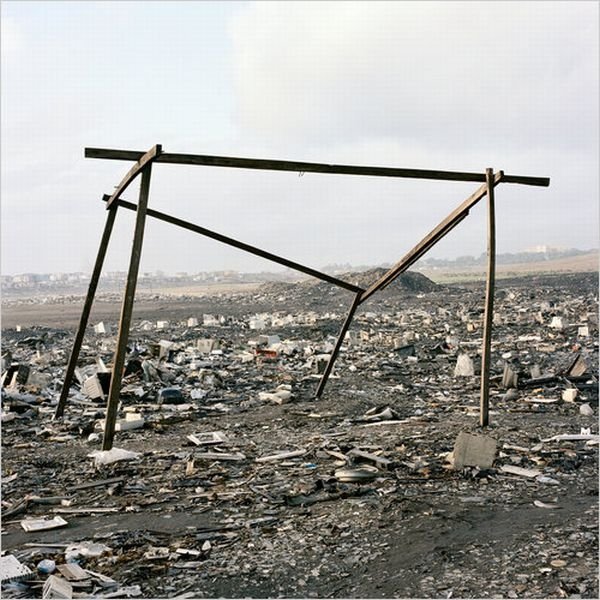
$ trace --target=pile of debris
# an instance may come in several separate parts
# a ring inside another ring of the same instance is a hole
[[[316,401],[313,393],[343,319],[344,309],[281,311],[280,291],[262,289],[261,300],[271,311],[222,310],[222,306],[246,305],[248,298],[215,299],[214,310],[180,319],[161,311],[160,321],[138,320],[132,329],[121,394],[115,449],[101,451],[106,398],[116,340],[114,323],[96,323],[87,335],[63,419],[53,419],[73,332],[42,327],[3,330],[2,381],[2,592],[4,597],[445,597],[597,597],[598,534],[598,287],[566,288],[557,283],[533,288],[502,286],[497,295],[492,352],[491,426],[483,431],[478,425],[482,289],[448,289],[416,294],[392,294],[362,308],[347,336],[325,395]]]

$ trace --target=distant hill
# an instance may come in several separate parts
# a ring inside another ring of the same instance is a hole
[[[548,262],[593,255],[598,256],[598,249],[588,250],[547,248],[542,251],[527,251],[516,253],[500,253],[496,255],[496,265],[511,265],[531,263],[539,263]],[[479,256],[461,256],[453,259],[426,258],[419,261],[420,268],[451,268],[464,267],[483,266],[487,264],[487,254],[483,253]]]
[[[531,255],[537,256],[537,260],[524,260],[513,262],[506,262],[509,255],[504,255],[505,259],[496,263],[496,278],[502,278],[519,277],[531,275],[569,273],[598,273],[599,267],[599,256],[598,251],[578,252],[572,254],[556,256],[552,258],[539,253]],[[469,281],[481,280],[485,278],[486,268],[486,263],[468,264],[462,264],[443,261],[447,264],[427,264],[420,262],[415,268],[435,281],[448,284]]]

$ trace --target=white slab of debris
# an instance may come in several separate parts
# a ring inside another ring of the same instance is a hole
[[[23,564],[13,555],[9,555],[0,557],[0,583],[5,583],[22,581],[34,578],[34,573],[29,568],[29,567]]]
[[[145,423],[144,418],[140,414],[134,413],[126,413],[126,418],[117,420],[115,424],[115,431],[125,431],[135,429],[143,428]],[[105,427],[105,421],[101,421],[100,424],[103,431]]]
[[[536,469],[529,469],[520,467],[513,465],[504,465],[499,469],[505,473],[516,475],[528,478],[534,478],[539,476],[543,473]]]
[[[68,524],[66,520],[59,516],[56,516],[51,519],[25,519],[21,521],[22,528],[27,532],[33,532],[54,529],[66,526]]]
[[[142,454],[117,448],[112,448],[111,450],[105,451],[95,451],[87,455],[90,458],[94,458],[94,462],[96,466],[110,464],[118,461],[127,460],[134,460],[140,458]]]
[[[227,441],[225,434],[221,431],[214,431],[211,432],[191,434],[187,436],[187,439],[196,445],[208,445],[215,444],[226,443]]]
[[[306,449],[301,449],[303,450],[288,451],[256,458],[256,462],[268,462],[282,460],[303,456],[308,452]]]
[[[50,575],[44,584],[42,598],[45,599],[50,599],[54,598],[59,599],[69,599],[73,597],[73,589],[71,584],[65,579],[54,575]]]
[[[549,438],[542,440],[543,442],[558,441],[600,441],[600,436],[596,434],[560,434]]]
[[[455,469],[461,469],[466,466],[470,466],[482,468],[490,468],[494,461],[496,453],[497,443],[495,439],[482,435],[476,435],[465,432],[461,432],[457,437],[452,455],[451,461]]]
[[[229,453],[207,452],[199,452],[194,454],[194,458],[196,459],[228,461],[240,461],[246,458],[244,454],[239,452],[235,453]]]

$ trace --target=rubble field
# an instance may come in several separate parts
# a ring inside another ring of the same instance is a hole
[[[120,304],[119,295],[103,294],[96,301],[63,418],[53,418],[83,301],[80,297],[10,301],[3,305],[2,356],[2,598],[272,598],[598,598],[598,276],[595,272],[497,281],[492,347],[490,427],[478,426],[484,284],[440,286],[410,271],[358,309],[322,398],[314,399],[316,388],[353,296],[322,282],[264,284],[256,291],[196,297],[139,294],[132,324],[113,449],[103,452],[101,441]],[[378,276],[372,272],[341,277],[363,286]]]

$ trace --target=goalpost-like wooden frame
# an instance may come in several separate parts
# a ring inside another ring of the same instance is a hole
[[[112,449],[124,366],[147,216],[178,226],[330,283],[354,293],[354,298],[316,391],[317,398],[322,395],[346,334],[358,307],[375,293],[383,289],[418,260],[466,217],[473,206],[487,195],[488,201],[488,259],[483,337],[480,400],[480,425],[489,425],[489,382],[491,335],[495,278],[495,223],[494,188],[500,183],[513,183],[537,186],[549,186],[550,178],[506,175],[503,171],[494,172],[490,167],[483,173],[364,166],[337,165],[320,163],[199,155],[163,153],[161,145],[156,145],[146,152],[109,149],[85,148],[85,157],[90,158],[136,161],[112,194],[103,196],[108,213],[104,229],[55,414],[56,419],[63,415],[117,212],[119,207],[137,212],[128,272],[120,318],[117,342],[108,397],[103,443],[103,451]],[[151,175],[153,163],[163,163],[266,170],[325,173],[368,176],[480,182],[480,186],[426,236],[384,274],[365,289],[314,269],[170,215],[148,208]],[[121,195],[140,173],[142,177],[137,205],[121,199]]]

